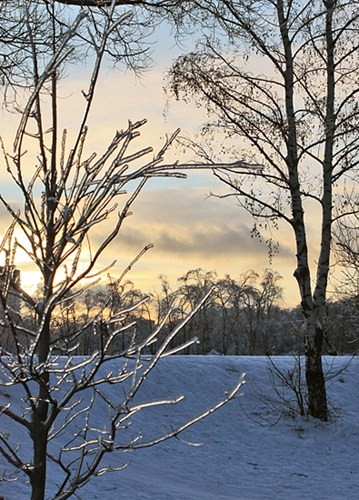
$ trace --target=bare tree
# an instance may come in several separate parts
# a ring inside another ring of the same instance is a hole
[[[338,296],[351,297],[355,298],[359,296],[359,231],[358,194],[353,186],[349,192],[346,188],[344,192],[345,196],[341,204],[337,207],[338,221],[334,230],[333,245],[334,253],[338,263],[341,267],[341,277],[335,287]],[[351,214],[345,217],[340,217],[342,213],[348,212]]]
[[[358,330],[359,272],[359,231],[358,194],[353,186],[350,190],[345,189],[345,197],[337,210],[339,216],[344,212],[351,212],[349,216],[339,219],[334,229],[333,240],[333,252],[340,267],[340,275],[334,275],[332,281],[334,293],[326,308],[326,322],[327,336],[335,347],[340,353],[348,352],[353,353],[357,352],[359,335]]]
[[[68,61],[83,63],[92,53],[92,42],[88,43],[87,31],[89,27],[95,36],[100,34],[106,21],[108,8],[113,4],[112,0],[27,0],[23,2],[24,10],[16,0],[0,0],[0,84],[3,91],[4,103],[11,110],[18,105],[19,92],[32,85],[32,47],[35,46],[39,58],[38,62],[41,66],[41,56],[53,51],[67,31],[68,20],[72,18],[74,11],[77,7],[86,8],[88,15],[78,28],[75,35],[72,39],[73,51]],[[119,19],[128,8],[132,8],[133,16],[121,20],[121,29],[115,27],[108,38],[105,51],[112,65],[128,68],[140,75],[153,64],[152,49],[156,39],[152,36],[159,26],[165,22],[169,23],[173,28],[174,38],[178,37],[185,19],[185,12],[190,10],[190,1],[156,0],[116,0],[112,19]],[[30,16],[33,22],[32,29],[33,34],[31,42],[24,21],[25,16]]]
[[[214,284],[216,279],[216,273],[209,271],[205,271],[200,268],[189,271],[178,279],[179,284],[178,295],[183,316],[185,316],[188,312],[203,294],[203,292]],[[211,335],[213,327],[210,318],[210,309],[214,307],[215,297],[214,295],[203,305],[195,319],[189,324],[189,328],[185,332],[185,338],[191,338],[194,334],[199,337],[201,353],[206,355],[211,349]]]
[[[196,350],[192,348],[192,352],[207,354],[212,351],[216,351],[222,354],[268,354],[272,348],[276,349],[274,329],[280,337],[277,321],[278,317],[278,303],[282,297],[282,288],[277,284],[281,278],[279,274],[266,268],[259,283],[259,275],[253,271],[249,271],[236,278],[227,275],[223,278],[219,278],[214,270],[209,272],[200,268],[189,271],[177,279],[179,287],[172,292],[166,279],[161,276],[162,286],[162,294],[154,295],[154,304],[157,311],[167,310],[173,298],[178,298],[179,305],[172,316],[168,321],[168,327],[173,328],[197,302],[209,287],[216,286],[211,297],[182,332],[181,336],[177,338],[176,342],[183,343],[194,335],[198,336],[201,346]]]
[[[72,51],[67,57],[67,63],[82,63],[92,55],[96,37],[100,37],[108,18],[108,9],[111,5],[112,1],[70,1],[28,0],[23,3],[23,8],[14,0],[1,0],[0,5],[0,81],[4,95],[5,104],[12,110],[14,102],[16,106],[21,98],[24,88],[31,88],[33,68],[33,50],[37,53],[37,62],[40,72],[47,55],[57,50],[66,32],[69,21],[73,16],[76,5],[80,7],[87,7],[87,16],[77,28],[72,39]],[[130,2],[117,2],[112,14],[114,21],[121,20],[120,24],[114,27],[108,37],[104,52],[112,64],[126,67],[140,73],[151,65],[150,37],[160,20],[156,13],[142,7],[143,2]],[[134,6],[133,15],[122,19],[128,4]],[[32,33],[30,39],[25,19],[31,19]],[[88,38],[88,28],[92,33],[92,38]]]
[[[228,275],[223,279],[216,282],[216,290],[215,295],[222,314],[222,323],[221,327],[223,338],[222,344],[228,349],[230,337],[234,337],[235,353],[239,354],[239,344],[247,352],[251,354],[268,354],[270,350],[269,344],[272,332],[271,318],[273,310],[282,297],[283,290],[277,283],[281,278],[279,274],[268,269],[265,269],[258,287],[259,275],[253,271],[244,272],[238,279],[233,279]],[[246,337],[247,342],[243,343],[243,337]]]
[[[190,53],[179,58],[169,72],[169,88],[177,98],[193,99],[206,107],[213,118],[203,129],[204,138],[221,132],[234,146],[233,155],[262,164],[263,169],[239,178],[228,169],[216,173],[217,177],[232,190],[231,195],[236,196],[244,208],[254,216],[257,222],[256,230],[260,231],[260,224],[274,227],[278,220],[287,222],[294,232],[297,265],[294,275],[298,284],[302,309],[306,325],[306,381],[308,388],[308,410],[310,415],[326,420],[328,416],[325,385],[322,368],[323,318],[330,264],[332,226],[337,216],[333,212],[333,206],[343,193],[341,181],[355,178],[358,161],[358,86],[353,83],[358,77],[358,68],[354,58],[359,46],[359,4],[355,1],[335,0],[294,2],[284,0],[253,1],[193,2],[192,15],[196,17],[196,9],[206,13],[208,21],[200,20],[201,28],[217,26],[218,40],[211,33]],[[318,257],[309,256],[306,230],[305,207],[316,207],[320,223]],[[316,275],[312,275],[310,264],[316,262]]]
[[[48,464],[58,469],[62,479],[53,498],[65,500],[92,477],[112,469],[107,466],[100,468],[103,457],[109,453],[151,446],[179,433],[235,396],[242,382],[238,383],[219,403],[164,435],[145,441],[138,434],[122,441],[119,436],[128,418],[149,405],[176,403],[178,399],[137,403],[133,399],[146,378],[161,358],[173,352],[167,348],[173,338],[202,306],[211,289],[157,347],[155,355],[145,365],[140,358],[146,347],[155,342],[171,310],[146,339],[139,341],[136,336],[135,323],[127,321],[129,311],[141,307],[148,297],[143,297],[131,305],[114,309],[107,301],[99,309],[98,313],[85,324],[57,334],[56,317],[78,296],[90,286],[98,282],[100,274],[109,269],[98,269],[99,258],[118,234],[134,202],[149,178],[162,175],[183,177],[174,167],[161,165],[164,155],[177,133],[167,139],[162,149],[149,159],[153,148],[133,149],[133,143],[145,121],[129,122],[127,128],[116,133],[103,154],[85,156],[84,149],[88,131],[86,125],[107,43],[111,36],[132,14],[126,13],[114,20],[115,1],[108,9],[102,31],[90,32],[88,42],[95,51],[94,67],[88,91],[83,91],[84,114],[72,145],[68,148],[66,130],[59,139],[57,112],[57,81],[61,66],[72,51],[71,43],[88,13],[81,9],[76,19],[56,40],[53,53],[38,53],[32,22],[38,22],[28,9],[22,17],[27,34],[31,54],[33,82],[29,98],[22,112],[11,155],[3,148],[6,170],[21,194],[23,206],[21,211],[17,211],[2,192],[0,200],[14,220],[0,248],[5,254],[5,269],[1,283],[0,299],[4,314],[3,327],[10,329],[14,349],[1,349],[2,385],[20,388],[23,407],[16,411],[10,404],[0,405],[0,418],[8,419],[27,431],[33,447],[31,454],[14,442],[13,437],[0,432],[0,452],[10,465],[28,476],[32,491],[31,500],[44,500]],[[17,249],[23,249],[42,275],[43,288],[39,298],[35,300],[14,284]],[[30,327],[16,321],[10,297],[15,294],[35,311],[35,320]],[[91,428],[90,415],[96,398],[107,404],[109,419],[106,431]],[[79,359],[72,354],[89,328],[99,339],[99,348],[90,356]],[[118,209],[118,216],[111,230],[96,247],[89,243],[95,228]],[[64,428],[78,422],[72,442],[64,443],[56,453],[48,451],[49,442],[59,439]],[[102,388],[109,384],[124,384],[123,400],[114,402],[110,401]],[[123,351],[110,355],[112,345],[125,331],[130,339]],[[108,373],[106,367],[109,360],[123,358],[116,373]],[[143,249],[123,272],[118,281],[122,282],[131,268],[150,246]],[[36,151],[38,163],[32,167],[27,150]],[[83,393],[91,393],[85,405],[80,405]],[[45,95],[51,99],[48,109],[41,98]],[[49,13],[55,34],[57,20]],[[23,240],[14,238],[14,230],[22,234]],[[46,131],[49,112],[51,125]],[[190,339],[184,348],[196,340]],[[117,209],[120,199],[123,207]]]
[[[260,286],[255,298],[256,302],[256,316],[260,331],[260,341],[263,353],[270,354],[270,342],[269,340],[272,327],[271,321],[275,307],[281,300],[283,297],[283,288],[278,285],[279,281],[283,278],[276,272],[274,272],[267,268],[264,271],[261,279]]]

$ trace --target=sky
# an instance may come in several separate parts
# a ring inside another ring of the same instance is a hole
[[[143,291],[150,292],[158,285],[158,275],[165,275],[175,287],[176,279],[191,269],[201,268],[207,271],[215,271],[221,276],[228,273],[233,278],[251,269],[260,274],[268,266],[283,277],[284,297],[283,305],[294,306],[300,301],[293,273],[296,266],[294,242],[291,229],[284,224],[272,236],[279,241],[279,252],[270,263],[266,243],[251,237],[252,219],[238,204],[235,198],[219,199],[208,194],[224,194],[228,192],[211,172],[188,172],[188,179],[151,179],[133,206],[134,215],[127,219],[119,235],[106,251],[99,263],[105,267],[115,258],[117,263],[110,273],[118,276],[144,246],[153,243],[154,247],[136,265],[128,277]],[[154,48],[154,63],[152,68],[139,79],[129,71],[114,70],[105,64],[102,71],[89,123],[87,150],[99,153],[104,150],[117,129],[126,127],[127,120],[136,121],[144,118],[148,120],[136,142],[139,149],[151,145],[155,151],[161,148],[166,134],[171,134],[179,126],[184,134],[193,137],[206,119],[206,113],[194,105],[170,101],[168,106],[163,88],[165,71],[177,55],[190,46],[190,42],[178,48],[167,29],[162,29],[158,35],[159,39]],[[67,127],[70,137],[77,129],[83,107],[82,89],[87,89],[90,68],[90,64],[74,67],[60,84],[60,126]],[[7,148],[10,149],[18,121],[18,115],[0,114],[0,130]],[[318,218],[309,207],[307,220],[309,245],[313,267],[317,256]],[[23,286],[30,291],[39,280],[39,276],[23,256],[19,255],[18,266],[21,270]],[[166,158],[167,162],[194,160],[193,154],[173,146]],[[18,200],[11,187],[11,181],[2,169],[2,189],[18,204]],[[93,243],[99,242],[114,223],[114,219],[103,223],[93,237]],[[0,207],[1,220],[6,221],[5,209]]]

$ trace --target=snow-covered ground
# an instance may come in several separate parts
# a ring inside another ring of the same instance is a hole
[[[359,500],[359,360],[355,357],[343,373],[331,380],[328,385],[328,393],[333,412],[331,421],[326,423],[283,415],[280,419],[281,409],[275,410],[266,401],[274,396],[267,373],[267,361],[265,357],[175,356],[163,359],[141,389],[140,400],[185,394],[186,398],[179,404],[157,408],[140,413],[133,423],[133,432],[140,427],[145,438],[164,431],[163,423],[168,427],[199,412],[223,396],[223,391],[232,387],[242,372],[246,372],[246,383],[240,396],[182,434],[182,440],[204,442],[203,446],[189,446],[174,438],[158,446],[129,453],[109,455],[109,462],[116,467],[123,465],[130,457],[131,463],[126,469],[95,478],[78,492],[78,498],[89,500],[272,500]],[[0,483],[0,494],[7,500],[21,500],[30,498],[28,485],[22,480],[10,483]],[[334,370],[346,364],[348,357],[324,358],[325,366]],[[275,357],[275,363],[282,369],[289,368],[294,361],[287,357]],[[57,482],[56,473],[50,472],[48,497],[51,498],[51,485]],[[94,408],[94,415],[99,425],[105,416]],[[2,389],[0,396],[11,402],[10,391]],[[4,418],[1,423],[2,430],[11,433],[16,431],[8,424],[4,430]],[[25,435],[17,430],[17,436],[22,442],[25,451]],[[4,469],[5,463],[1,458],[0,467]],[[116,397],[113,387],[112,396]]]

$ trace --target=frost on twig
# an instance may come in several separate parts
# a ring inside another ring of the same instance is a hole
[[[85,295],[115,263],[100,268],[99,260],[131,214],[131,209],[150,177],[164,176],[183,177],[177,165],[163,165],[164,155],[178,135],[179,130],[167,138],[157,154],[151,147],[137,149],[135,141],[147,120],[132,121],[115,133],[101,154],[87,153],[85,147],[89,132],[87,124],[109,35],[131,14],[125,14],[113,23],[112,18],[115,2],[111,3],[103,29],[90,37],[95,50],[94,66],[88,89],[83,95],[84,110],[77,133],[71,145],[67,131],[58,131],[57,110],[57,71],[72,50],[69,45],[87,14],[82,10],[61,41],[56,39],[54,52],[48,60],[39,64],[31,19],[26,15],[25,20],[33,62],[33,85],[27,104],[22,112],[11,156],[2,142],[6,171],[22,196],[22,208],[19,212],[2,191],[0,199],[12,220],[0,246],[0,252],[5,258],[0,283],[0,295],[2,339],[0,357],[0,383],[11,395],[10,402],[0,405],[0,418],[25,432],[32,445],[21,447],[11,435],[0,434],[0,453],[17,473],[26,475],[31,485],[33,498],[44,498],[47,480],[46,463],[55,470],[60,482],[56,487],[53,499],[66,500],[94,476],[123,468],[105,466],[102,459],[111,452],[122,453],[154,445],[180,433],[236,396],[243,380],[217,404],[162,435],[145,440],[140,432],[128,434],[132,420],[144,409],[180,402],[182,396],[138,402],[138,391],[161,359],[195,343],[197,339],[186,340],[182,346],[173,348],[173,341],[200,308],[213,290],[209,290],[193,309],[171,330],[168,325],[172,309],[156,324],[151,323],[151,333],[140,336],[137,331],[138,311],[148,303],[148,297],[140,296],[130,304],[115,307],[114,292],[98,303],[94,314],[83,314],[83,320],[70,321],[75,298]],[[37,298],[22,290],[16,263],[18,250],[24,252],[40,273],[43,287]],[[112,285],[114,291],[123,283],[129,271],[152,245],[148,244],[132,261]],[[104,427],[95,426],[92,416],[95,404],[104,408]],[[49,89],[51,127],[45,126],[48,117],[42,94]],[[95,245],[92,236],[101,223],[102,234]],[[36,164],[31,168],[28,151],[36,151]],[[113,222],[107,233],[106,221]]]
[[[50,378],[46,391],[49,408],[47,418],[43,424],[48,430],[47,439],[49,444],[56,440],[58,453],[47,451],[47,458],[63,477],[63,482],[59,485],[55,496],[57,500],[67,498],[90,478],[110,471],[119,470],[124,467],[101,466],[104,457],[110,453],[125,453],[129,451],[153,446],[172,437],[176,437],[187,428],[210,414],[235,397],[244,382],[243,376],[231,391],[225,393],[225,397],[199,414],[157,436],[146,440],[141,433],[128,433],[133,421],[138,413],[144,410],[162,405],[176,404],[183,400],[183,396],[139,402],[137,397],[140,389],[160,360],[171,353],[169,346],[174,337],[186,324],[203,304],[213,290],[211,289],[197,305],[163,341],[158,347],[155,355],[143,356],[148,346],[160,334],[166,323],[162,321],[146,339],[129,345],[125,351],[107,356],[108,343],[112,341],[119,328],[117,323],[123,324],[124,310],[119,312],[117,318],[109,317],[109,323],[114,327],[114,334],[101,344],[101,348],[89,356],[49,356],[44,363],[39,363],[38,358],[34,357],[31,370],[28,366],[29,357],[21,357],[23,361],[21,382],[25,391],[23,399],[26,404],[30,404],[29,410],[22,415],[14,416],[10,404],[1,408],[3,416],[11,418],[32,431],[31,413],[38,403],[38,397],[32,388],[33,383],[40,384],[42,374],[46,372]],[[21,461],[19,457],[27,454],[18,454],[20,446],[14,447],[6,438],[0,437],[4,445],[0,450],[9,461],[11,465],[31,476],[32,467],[30,458],[26,461]],[[13,381],[21,365],[8,354],[7,361],[3,360],[3,369]],[[94,405],[102,405],[104,428],[95,427],[91,415]],[[123,388],[121,400],[119,389],[108,391],[115,385]],[[62,436],[72,435],[70,442],[63,442]],[[114,371],[107,371],[106,366],[116,367]],[[71,432],[66,431],[71,425]]]

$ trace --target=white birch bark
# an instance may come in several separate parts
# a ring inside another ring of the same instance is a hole
[[[198,104],[205,105],[213,117],[204,127],[204,131],[223,133],[235,150],[239,149],[256,164],[262,164],[263,168],[238,176],[228,168],[214,174],[232,190],[229,195],[236,196],[241,205],[254,216],[256,222],[275,226],[278,218],[285,221],[293,228],[295,244],[296,268],[294,275],[298,283],[302,309],[306,326],[306,376],[309,395],[308,411],[311,415],[325,420],[327,416],[327,405],[321,357],[324,337],[324,310],[330,265],[334,199],[333,192],[335,188],[341,210],[337,218],[345,219],[353,211],[353,203],[347,209],[341,201],[345,188],[339,186],[346,174],[355,182],[359,156],[358,125],[358,88],[352,84],[354,76],[358,78],[358,70],[353,58],[359,47],[359,3],[334,0],[296,3],[280,0],[273,2],[228,2],[206,2],[206,12],[212,22],[216,21],[227,37],[230,49],[226,50],[209,36],[198,46],[197,51],[181,56],[174,64],[168,74],[168,89],[176,98],[195,99]],[[316,203],[321,217],[320,241],[317,255],[309,256],[304,209],[306,200]],[[209,156],[205,144],[199,144],[197,150],[201,156]],[[254,54],[258,69],[246,64]],[[311,273],[311,262],[317,263],[315,277]],[[210,30],[212,26],[201,19],[201,26]],[[256,188],[258,182],[266,183],[267,189]],[[264,71],[260,66],[261,57],[266,62]],[[199,10],[204,8],[201,2],[195,2]],[[187,141],[195,150],[195,142]]]

